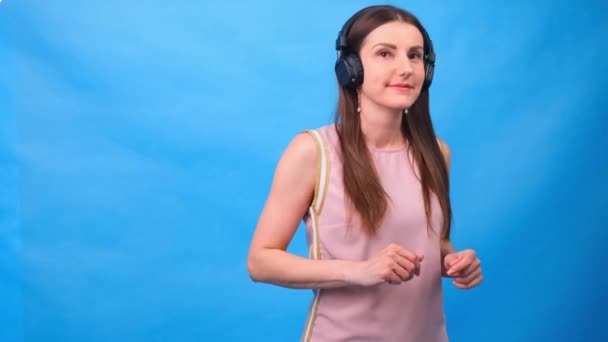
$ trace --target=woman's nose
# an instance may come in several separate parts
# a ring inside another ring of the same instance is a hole
[[[410,59],[406,57],[398,59],[397,63],[398,63],[397,69],[398,68],[399,75],[403,76],[407,76],[413,73],[413,67]]]

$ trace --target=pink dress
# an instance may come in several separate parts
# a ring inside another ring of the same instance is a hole
[[[315,289],[302,337],[305,342],[356,341],[440,342],[448,341],[443,308],[439,231],[442,221],[442,214],[436,197],[432,193],[432,233],[427,230],[421,184],[414,173],[417,167],[407,147],[391,150],[370,150],[382,183],[390,198],[386,216],[375,237],[369,238],[361,229],[356,216],[348,223],[345,205],[338,137],[333,124],[308,132],[316,138],[319,155],[319,162],[315,197],[305,218],[310,257],[316,259],[366,260],[378,253],[389,244],[394,243],[424,256],[421,266],[421,274],[397,286],[385,283],[372,287],[351,286],[329,289]]]

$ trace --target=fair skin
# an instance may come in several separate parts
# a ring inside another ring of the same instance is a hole
[[[360,286],[373,286],[385,282],[398,285],[420,274],[424,257],[396,244],[387,245],[380,253],[365,261],[337,260],[316,260],[305,258],[285,252],[312,200],[315,183],[317,152],[313,138],[307,134],[300,134],[293,139],[286,149],[277,166],[269,195],[258,222],[251,244],[248,259],[248,270],[252,279],[291,288],[330,288],[355,285]],[[424,77],[424,67],[422,56],[423,38],[417,28],[407,23],[391,22],[374,29],[365,39],[359,51],[365,72],[364,82],[359,90],[361,113],[361,127],[369,147],[390,148],[403,146],[404,142],[399,128],[403,109],[411,106],[420,93]],[[480,263],[473,250],[457,252],[449,241],[444,241],[441,247],[444,276],[452,276],[455,287],[472,288],[482,281]],[[440,141],[440,146],[449,168],[450,150],[445,142]]]

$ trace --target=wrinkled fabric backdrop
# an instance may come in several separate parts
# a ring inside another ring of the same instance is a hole
[[[301,335],[312,292],[252,283],[246,271],[248,246],[270,185],[275,166],[286,145],[298,132],[331,122],[337,94],[333,70],[335,37],[346,18],[372,1],[150,1],[137,3],[112,0],[43,2],[4,0],[0,5],[0,341],[293,341]],[[431,109],[436,132],[452,149],[451,193],[454,211],[453,241],[458,249],[473,248],[481,255],[485,277],[482,287],[463,292],[444,280],[447,325],[451,341],[605,341],[606,271],[608,156],[606,150],[608,5],[601,1],[513,1],[503,4],[474,0],[462,2],[441,1],[391,2],[415,12],[430,32],[438,57],[431,97]],[[307,255],[302,226],[288,249],[296,254]]]

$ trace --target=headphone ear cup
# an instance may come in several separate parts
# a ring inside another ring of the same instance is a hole
[[[335,66],[335,70],[338,81],[341,86],[345,88],[351,89],[355,89],[359,87],[363,82],[363,69],[361,61],[358,55],[350,53],[340,57],[337,61]]]
[[[429,63],[425,64],[425,77],[423,85],[422,90],[425,90],[429,88],[432,82],[434,73],[434,65],[433,65]]]

